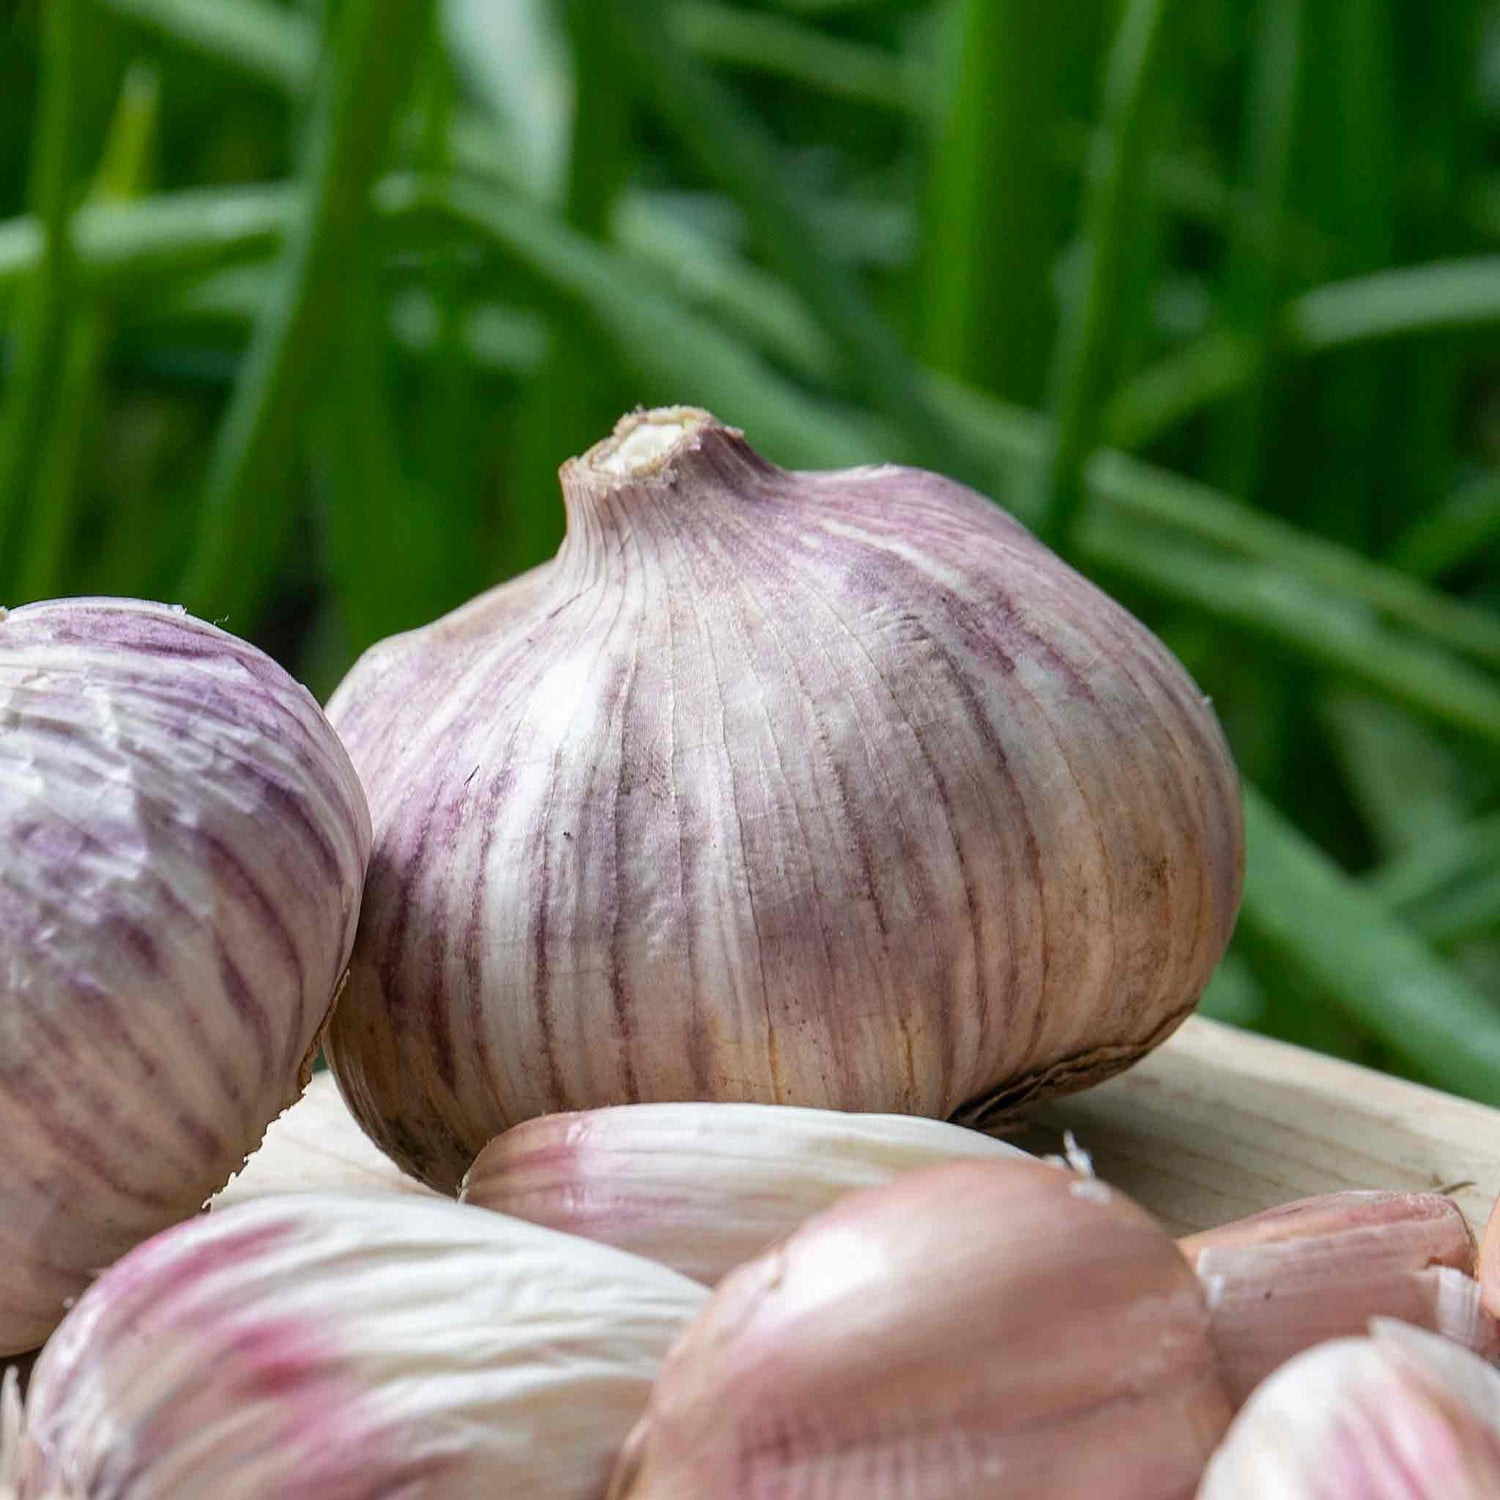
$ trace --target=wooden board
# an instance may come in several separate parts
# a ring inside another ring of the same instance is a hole
[[[1176,1235],[1203,1229],[1303,1196],[1351,1187],[1447,1191],[1478,1232],[1500,1192],[1500,1111],[1199,1018],[1192,1018],[1160,1049],[1125,1074],[1086,1093],[1041,1108],[1030,1125],[1011,1139],[1040,1153],[1059,1150],[1065,1129],[1090,1153],[1100,1176],[1123,1189],[1160,1217]],[[265,1146],[217,1200],[221,1205],[277,1190],[426,1190],[402,1176],[362,1135],[326,1074],[318,1076],[300,1103],[270,1128]]]
[[[1500,1111],[1195,1016],[1164,1045],[1126,1073],[1086,1093],[1040,1108],[1033,1126],[1011,1138],[1030,1149],[1055,1150],[1064,1128],[1093,1156],[1099,1176],[1128,1192],[1179,1234],[1206,1228],[1298,1197],[1350,1187],[1448,1192],[1478,1232],[1500,1192]]]

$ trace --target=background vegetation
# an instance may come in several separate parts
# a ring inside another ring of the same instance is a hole
[[[0,415],[0,600],[104,591],[174,599],[263,643],[325,694],[360,649],[551,553],[561,530],[555,468],[636,403],[702,403],[793,466],[902,457],[964,477],[1012,508],[1161,632],[1213,696],[1249,783],[1250,869],[1240,933],[1206,1003],[1214,1014],[1500,1102],[1500,161],[1500,14],[1472,0],[458,0],[13,0],[0,23],[0,316],[6,329]]]

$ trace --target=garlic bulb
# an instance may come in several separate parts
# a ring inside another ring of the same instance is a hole
[[[403,1172],[369,1140],[342,1102],[331,1074],[315,1075],[301,1098],[267,1128],[264,1140],[236,1175],[210,1202],[210,1210],[218,1211],[233,1204],[282,1193],[414,1193],[430,1197],[431,1189]]]
[[[850,1191],[886,1183],[904,1171],[946,1161],[1024,1156],[1018,1149],[972,1130],[919,1117],[844,1113],[786,1106],[684,1103],[624,1106],[540,1117],[511,1128],[481,1151],[463,1185],[464,1201],[610,1244],[671,1266],[697,1280],[711,1285]]]
[[[262,652],[169,607],[123,600],[71,600],[0,613],[0,1159],[0,1355],[39,1345],[89,1278],[138,1241],[197,1211],[258,1143],[268,1122],[297,1097],[353,941],[370,838],[367,808],[352,766],[313,698]]]
[[[1239,893],[1243,846],[1235,773],[1211,710],[1176,661],[1143,627],[982,497],[937,475],[892,466],[813,474],[780,471],[705,412],[679,408],[635,414],[562,474],[569,534],[556,559],[427,627],[374,647],[329,704],[371,799],[377,841],[350,983],[329,1035],[329,1059],[359,1120],[408,1170],[449,1191],[492,1136],[536,1114],[633,1102],[719,1100],[980,1118],[1110,1075],[1167,1036],[1190,1009],[1227,941]]]
[[[18,1461],[18,1500],[105,1494],[144,1500],[371,1500],[378,1496],[524,1496],[528,1500],[600,1500],[615,1454],[644,1405],[666,1349],[702,1304],[704,1289],[666,1269],[596,1244],[435,1198],[328,1196],[265,1197],[170,1230],[127,1256],[90,1288],[44,1350],[31,1382]]]
[[[1339,1340],[1317,1346],[1294,1359],[1260,1386],[1237,1418],[1203,1478],[1197,1500],[1449,1500],[1493,1500],[1500,1492],[1500,1373],[1473,1354],[1439,1336],[1393,1321],[1375,1320],[1370,1337]]]
[[[1101,1183],[1047,1163],[1020,1159],[925,1168],[845,1199],[805,1224],[777,1248],[730,1274],[672,1353],[614,1476],[611,1500],[729,1500],[774,1495],[846,1500],[898,1495],[904,1500],[1166,1500],[1189,1496],[1228,1421],[1199,1284],[1171,1241],[1146,1213]]]
[[[1333,1338],[1363,1334],[1373,1316],[1390,1317],[1438,1331],[1476,1348],[1488,1349],[1494,1331],[1480,1310],[1474,1280],[1475,1242],[1461,1211],[1448,1199],[1434,1194],[1351,1191],[1302,1200],[1183,1240],[1179,1245],[1204,1282],[1225,1389],[1237,1406],[1273,1370],[1304,1349]]]

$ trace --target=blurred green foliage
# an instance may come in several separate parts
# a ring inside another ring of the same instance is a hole
[[[550,555],[562,532],[555,469],[637,403],[702,403],[793,466],[908,459],[964,477],[1013,509],[1159,630],[1213,696],[1250,786],[1248,891],[1236,944],[1204,1003],[1222,1017],[1500,1102],[1500,6],[1486,0],[656,0],[23,0],[6,11],[0,48],[0,600],[97,591],[174,599],[263,643],[325,694],[360,649]]]

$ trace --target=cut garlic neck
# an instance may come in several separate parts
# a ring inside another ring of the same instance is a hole
[[[575,463],[576,470],[634,479],[658,472],[666,459],[680,449],[691,436],[713,422],[708,413],[695,408],[677,407],[640,412],[622,419],[611,436],[598,444]]]

